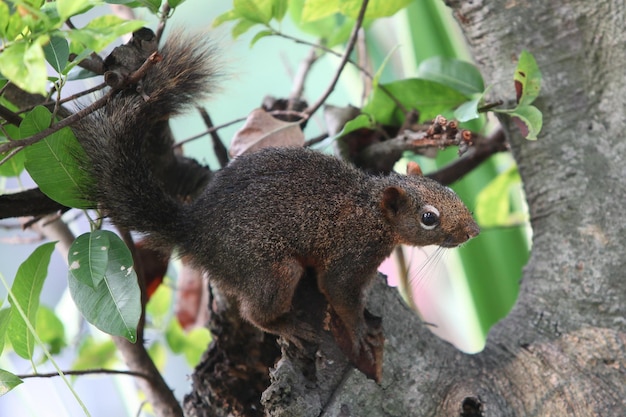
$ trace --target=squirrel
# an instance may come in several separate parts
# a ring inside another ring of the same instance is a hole
[[[162,60],[149,67],[135,89],[126,89],[113,96],[104,108],[84,119],[74,130],[88,157],[87,168],[96,182],[85,191],[108,215],[117,226],[147,234],[156,245],[167,247],[174,246],[197,266],[208,272],[211,280],[224,292],[237,300],[242,317],[264,331],[278,335],[298,346],[304,341],[315,341],[316,331],[299,320],[291,311],[294,292],[305,273],[313,270],[319,290],[346,329],[353,358],[371,349],[371,332],[364,317],[367,291],[376,276],[378,267],[397,245],[456,247],[479,234],[479,229],[467,207],[451,189],[421,175],[416,166],[410,164],[408,175],[393,174],[381,176],[366,173],[332,156],[303,148],[268,148],[238,157],[208,180],[198,197],[186,202],[176,198],[164,184],[163,175],[154,175],[158,159],[149,156],[153,148],[162,149],[168,118],[189,109],[208,96],[214,86],[217,72],[212,48],[197,37],[183,37],[180,33],[171,36],[158,52]],[[140,49],[144,40],[150,51],[156,47],[143,28],[142,36],[128,43]]]

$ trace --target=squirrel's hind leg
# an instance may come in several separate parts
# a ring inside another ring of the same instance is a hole
[[[331,330],[336,341],[339,346],[352,363],[368,377],[380,383],[382,376],[382,359],[384,343],[384,336],[382,330],[382,320],[368,312],[365,308],[366,291],[375,276],[370,273],[356,274],[348,276],[330,271],[318,278],[318,285],[326,297],[331,309]]]
[[[248,277],[249,282],[254,282],[254,293],[239,295],[240,312],[242,317],[261,329],[273,334],[277,334],[302,349],[302,341],[309,341],[313,342],[319,340],[319,333],[314,327],[298,319],[292,310],[292,303],[297,287],[305,272],[305,268],[295,258],[287,258],[281,261],[273,263],[270,271],[260,271],[253,277]]]

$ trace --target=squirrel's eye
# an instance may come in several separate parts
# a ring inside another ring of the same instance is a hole
[[[431,230],[435,228],[439,223],[439,211],[434,207],[430,206],[426,206],[423,210],[421,216],[421,226],[427,230]]]

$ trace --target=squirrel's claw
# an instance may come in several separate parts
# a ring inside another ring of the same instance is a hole
[[[348,332],[344,324],[334,311],[331,308],[331,330],[338,345],[342,351],[357,369],[364,373],[368,378],[372,379],[378,383],[382,381],[382,365],[384,341],[384,336],[382,330],[382,322],[381,318],[373,315],[364,309],[364,320],[354,333]]]

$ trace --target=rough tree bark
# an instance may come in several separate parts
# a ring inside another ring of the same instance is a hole
[[[544,128],[538,142],[527,142],[509,125],[509,138],[524,181],[534,230],[532,256],[524,272],[519,299],[511,314],[491,330],[485,350],[477,355],[467,355],[435,337],[401,302],[395,292],[378,283],[371,293],[370,310],[383,317],[386,339],[383,381],[379,386],[342,362],[327,363],[333,352],[319,354],[317,367],[329,372],[313,383],[304,380],[290,361],[281,360],[272,375],[273,383],[263,396],[268,416],[626,416],[626,262],[623,255],[626,232],[626,211],[621,208],[626,196],[623,132],[626,128],[626,85],[622,82],[626,57],[626,7],[623,0],[586,1],[500,0],[449,1],[465,33],[476,60],[495,98],[511,97],[511,79],[520,50],[527,49],[535,56],[544,76],[541,96],[535,103],[544,114]],[[507,254],[485,253],[485,257]]]
[[[537,143],[526,142],[511,128],[510,139],[524,182],[534,231],[532,257],[525,270],[519,299],[512,313],[491,331],[486,349],[478,355],[464,355],[420,329],[407,340],[396,340],[388,323],[396,323],[397,306],[383,312],[388,344],[385,353],[385,377],[382,387],[365,381],[356,373],[348,378],[323,415],[375,415],[596,416],[617,416],[626,414],[625,328],[626,292],[624,249],[626,214],[620,207],[626,198],[623,131],[625,127],[626,95],[623,79],[626,9],[624,1],[471,1],[449,1],[456,13],[476,59],[495,97],[510,97],[510,79],[519,51],[528,48],[537,60],[544,76],[541,98],[535,103],[544,113],[544,130]],[[417,328],[407,320],[406,328]],[[484,256],[507,256],[495,253]]]

